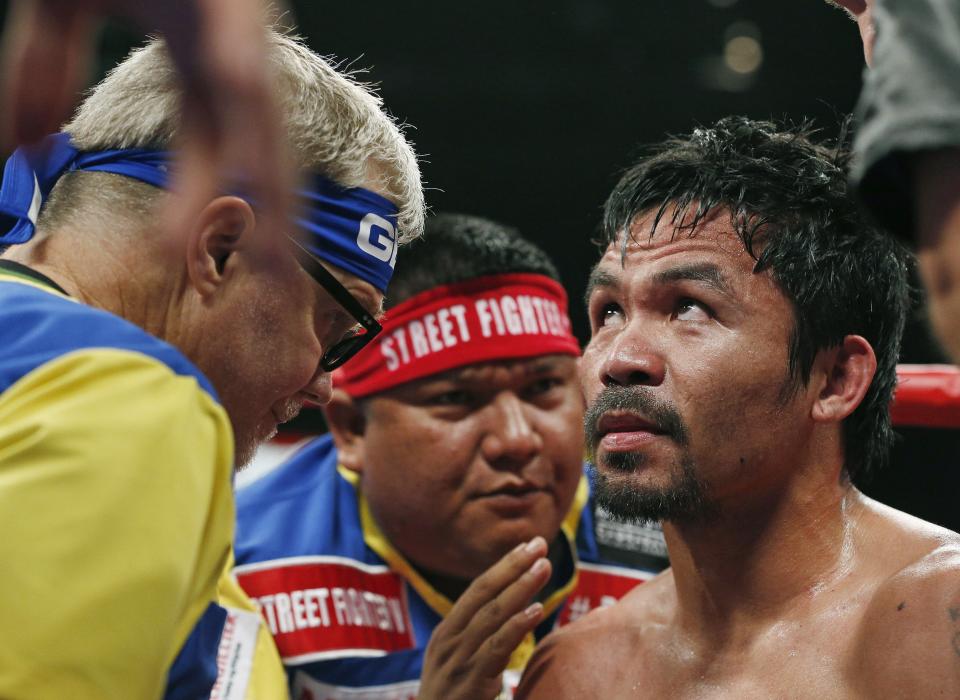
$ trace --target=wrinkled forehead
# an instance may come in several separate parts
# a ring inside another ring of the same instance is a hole
[[[680,211],[673,205],[662,210],[651,210],[637,215],[605,250],[601,262],[619,260],[621,267],[634,260],[691,251],[712,252],[737,259],[752,267],[755,261],[748,251],[742,238],[735,230],[733,219],[728,209],[717,208],[698,216],[692,208]]]
[[[701,219],[693,228],[664,216],[656,223],[654,214],[638,216],[631,224],[630,228],[609,244],[590,274],[585,296],[587,307],[594,292],[600,289],[629,291],[637,284],[665,285],[687,280],[707,285],[730,296],[776,293],[779,297],[784,295],[769,269],[758,270],[756,258],[750,253],[727,212],[722,210]]]

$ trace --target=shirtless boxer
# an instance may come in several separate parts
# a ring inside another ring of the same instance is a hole
[[[847,195],[843,156],[812,144],[805,134],[742,118],[731,118],[668,143],[627,171],[606,203],[604,237],[607,248],[591,276],[588,297],[592,336],[582,361],[582,383],[589,405],[584,426],[597,465],[598,497],[607,508],[630,520],[662,520],[672,567],[610,608],[594,612],[548,638],[527,667],[518,698],[916,698],[960,696],[960,536],[872,501],[850,483],[884,463],[892,436],[887,407],[895,381],[895,366],[907,305],[907,260],[894,241],[865,225]]]

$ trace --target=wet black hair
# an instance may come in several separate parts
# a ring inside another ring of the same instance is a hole
[[[400,250],[394,275],[391,280],[385,304],[388,309],[428,289],[488,275],[512,273],[539,273],[560,282],[556,268],[545,252],[526,239],[515,229],[481,217],[450,213],[442,213],[427,218],[424,236]]]
[[[629,227],[639,216],[654,211],[650,236],[664,216],[669,216],[677,235],[695,235],[698,224],[719,209],[729,211],[732,227],[755,262],[756,273],[768,271],[793,305],[795,321],[789,348],[789,371],[793,390],[807,384],[817,351],[839,346],[846,335],[862,335],[877,353],[877,372],[864,399],[843,425],[846,475],[859,479],[887,462],[893,435],[888,408],[896,385],[896,370],[902,333],[912,299],[908,278],[913,258],[895,239],[869,224],[849,191],[846,176],[849,152],[839,144],[815,143],[815,131],[809,123],[792,126],[728,116],[709,128],[698,128],[687,136],[674,137],[651,149],[625,172],[605,204],[601,244],[627,243],[622,231],[640,235]]]

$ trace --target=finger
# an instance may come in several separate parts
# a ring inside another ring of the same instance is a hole
[[[534,603],[509,618],[492,636],[488,637],[472,659],[478,674],[482,677],[491,678],[499,678],[507,666],[514,651],[524,639],[531,632],[542,622],[544,615],[544,609],[542,603]]]
[[[162,227],[167,234],[164,241],[174,249],[179,247],[185,240],[203,207],[220,192],[226,183],[220,171],[215,150],[207,138],[194,134],[183,134],[178,140],[169,197],[166,205],[162,210]]]
[[[293,181],[292,171],[283,146],[254,136],[252,129],[238,124],[237,120],[208,112],[206,104],[185,105],[184,127],[177,144],[177,157],[171,189],[178,194],[171,201],[166,213],[168,228],[175,231],[186,231],[198,213],[213,197],[227,192],[241,194],[254,204],[258,219],[258,231],[277,233],[292,232],[293,185],[287,184]],[[258,124],[260,131],[274,129],[276,125]]]
[[[493,635],[484,638],[478,647],[468,650],[462,640],[444,638],[441,629],[446,620],[434,632],[426,652],[418,700],[449,700],[453,698],[494,698],[502,687],[502,674],[509,662],[512,653],[528,634],[543,620],[544,612],[542,604],[535,603],[515,613],[502,623]]]
[[[527,571],[479,610],[464,631],[459,642],[468,654],[480,648],[491,638],[512,618],[526,609],[530,602],[549,580],[552,568],[548,560],[540,558]]]
[[[523,575],[533,564],[538,559],[544,556],[547,550],[546,543],[542,537],[536,537],[532,540],[518,546],[471,583],[444,621],[453,629],[464,629],[482,607],[497,597],[504,589]]]
[[[9,110],[2,129],[2,145],[8,149],[19,143],[34,142],[57,129],[68,116],[86,81],[93,52],[93,8],[89,2],[58,0],[34,1],[22,0],[11,6],[3,37],[3,80],[2,97]]]
[[[199,0],[201,14],[198,37],[171,36],[169,40],[185,83],[184,103],[185,127],[181,144],[183,158],[179,189],[184,195],[170,214],[175,227],[179,222],[189,222],[197,209],[216,192],[211,188],[241,192],[250,197],[257,207],[259,230],[279,233],[291,231],[292,206],[295,183],[282,120],[276,102],[265,33],[252,3],[248,10],[242,2],[219,0]]]

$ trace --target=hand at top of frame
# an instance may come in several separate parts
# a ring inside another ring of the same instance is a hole
[[[10,4],[3,40],[3,101],[7,108],[2,130],[2,144],[7,151],[20,143],[34,142],[57,129],[68,117],[81,90],[85,87],[94,51],[98,19],[108,14],[131,21],[146,32],[158,32],[166,38],[184,90],[184,98],[177,179],[172,188],[180,193],[165,213],[174,231],[179,231],[225,185],[225,174],[239,175],[267,218],[267,230],[284,230],[294,182],[279,114],[272,91],[264,28],[266,15],[260,0],[15,0]]]

